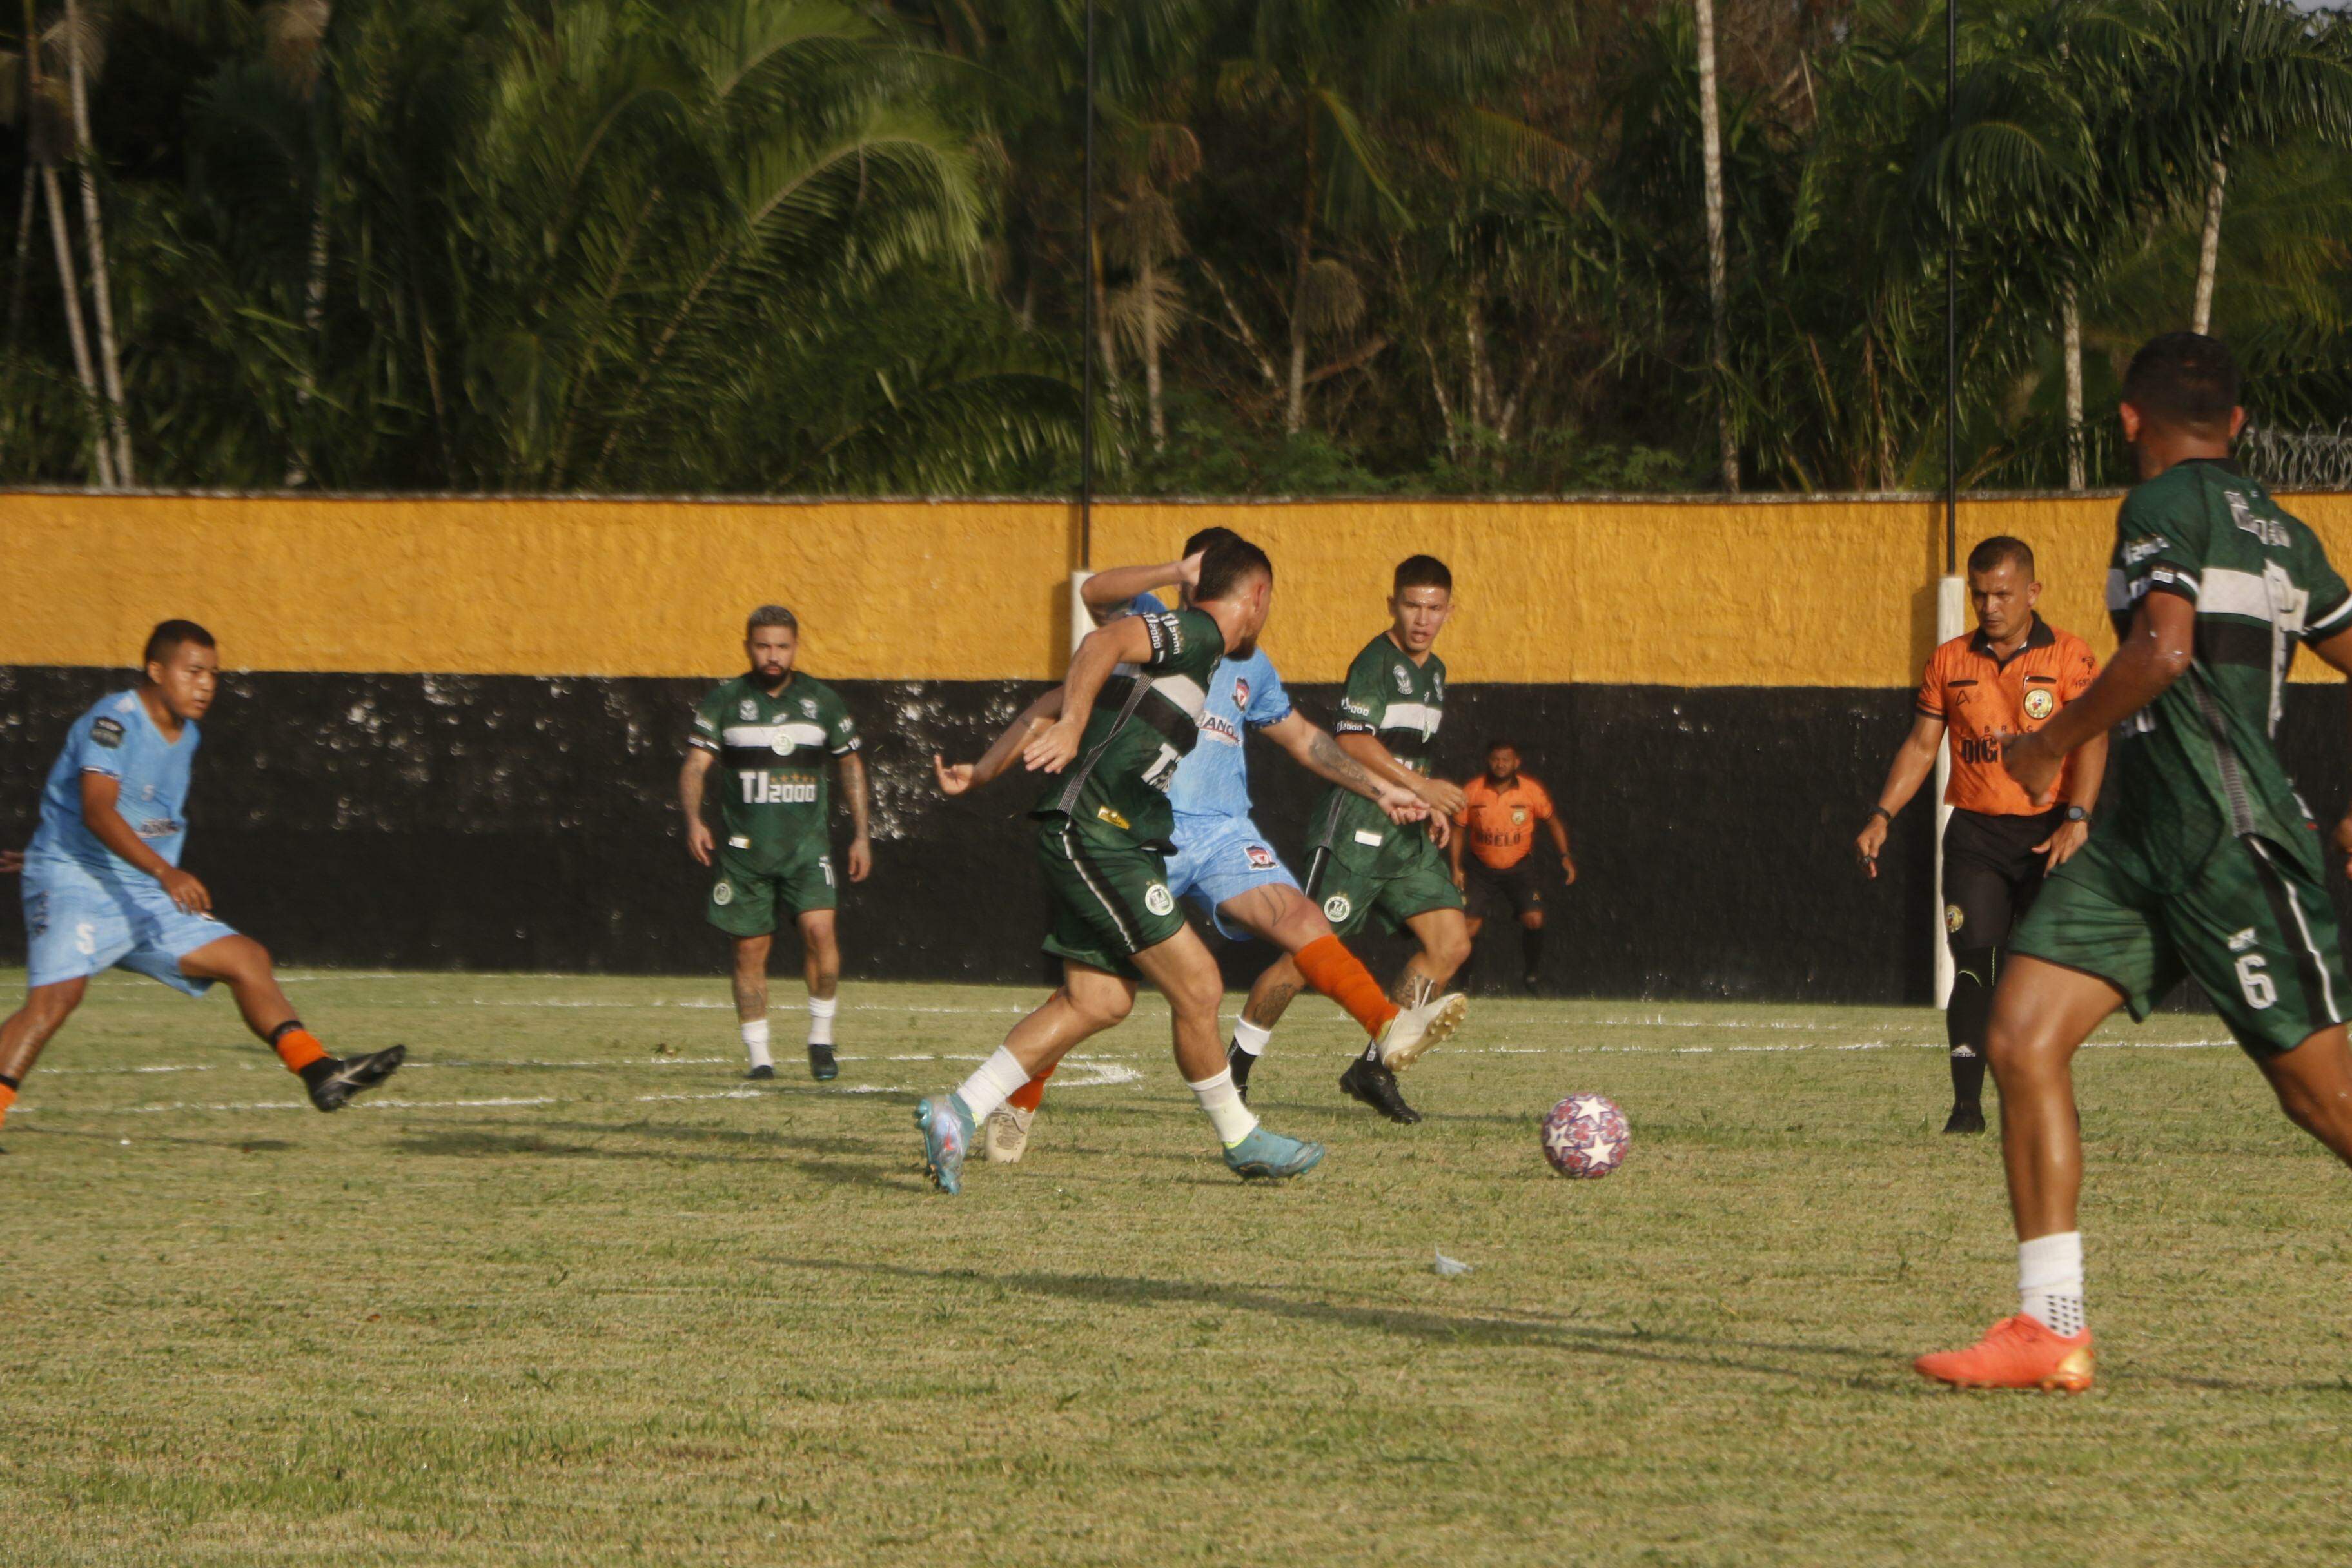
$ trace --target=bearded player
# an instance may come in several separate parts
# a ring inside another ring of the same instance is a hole
[[[2053,871],[2016,932],[1994,1001],[1988,1049],[2000,1095],[2003,1155],[2019,1247],[2020,1309],[1970,1348],[1920,1357],[1916,1367],[1927,1377],[1966,1386],[2084,1390],[2094,1379],[2077,1209],[2083,1163],[2070,1062],[2086,1035],[2120,1005],[2142,1019],[2185,974],[2197,980],[2295,1123],[2352,1163],[2352,1055],[2346,1031],[2347,981],[2319,834],[2274,749],[2286,677],[2298,645],[2352,673],[2352,596],[2312,531],[2229,461],[2243,421],[2235,362],[2220,342],[2180,331],[2154,339],[2135,356],[2125,379],[2119,417],[2142,479],[2121,504],[2107,595],[2121,645],[2104,674],[2038,731],[2005,743],[2002,764],[2036,803],[2052,800],[2068,753],[2111,729],[2112,805],[2078,855]],[[2352,850],[2352,814],[2334,832],[2336,847]]]
[[[1431,774],[1431,760],[1445,702],[1445,667],[1433,648],[1452,611],[1450,570],[1433,556],[1415,555],[1398,564],[1392,579],[1390,627],[1370,641],[1351,664],[1336,726],[1339,745],[1376,780],[1409,790],[1431,809],[1427,825],[1398,826],[1360,795],[1336,788],[1328,792],[1311,819],[1307,896],[1319,903],[1335,933],[1345,940],[1376,919],[1387,929],[1409,931],[1420,944],[1389,994],[1407,1008],[1428,1007],[1472,952],[1464,899],[1443,852],[1449,822],[1464,810],[1465,791]],[[1424,1033],[1410,1052],[1383,1051],[1377,1041],[1350,1065],[1339,1081],[1343,1091],[1401,1122],[1421,1120],[1397,1090],[1394,1072],[1412,1063],[1436,1037]],[[1254,986],[1236,1032],[1263,1047],[1273,1028],[1307,982],[1296,961],[1286,955],[1267,970]]]
[[[213,635],[190,620],[168,620],[154,627],[142,654],[143,676],[134,688],[104,698],[77,719],[43,788],[38,829],[22,858],[0,858],[0,870],[20,867],[28,951],[27,994],[24,1005],[0,1026],[0,1120],[47,1044],[83,1000],[90,976],[118,965],[199,997],[215,983],[226,984],[246,1024],[302,1080],[316,1109],[331,1112],[390,1076],[405,1058],[403,1046],[344,1059],[332,1057],[305,1027],[279,987],[267,950],[214,918],[209,889],[178,864],[187,836],[185,805],[201,721],[217,694],[219,662]]]
[[[1370,802],[1399,826],[1423,820],[1428,809],[1412,791],[1375,780],[1331,738],[1293,708],[1272,660],[1261,648],[1221,659],[1209,683],[1196,746],[1181,760],[1169,791],[1173,824],[1167,882],[1177,898],[1190,900],[1230,940],[1246,933],[1276,944],[1317,990],[1340,1003],[1386,1053],[1409,1056],[1454,1033],[1467,1003],[1449,995],[1409,1015],[1387,998],[1369,971],[1339,940],[1252,818],[1244,734],[1253,730],[1267,738],[1309,772]],[[1098,626],[1126,615],[1166,613],[1154,590],[1174,588],[1180,605],[1190,605],[1203,551],[1237,534],[1220,526],[1195,533],[1176,562],[1106,570],[1087,579],[1081,597]],[[992,1163],[1015,1163],[1024,1152],[1050,1068],[1015,1094],[987,1121],[984,1151]],[[1246,1101],[1249,1073],[1264,1046],[1264,1034],[1243,1023],[1226,1054],[1236,1089]],[[1059,714],[1050,695],[1032,711],[1046,719]],[[1399,1099],[1388,1110],[1401,1121],[1418,1120]]]
[[[803,942],[808,1014],[807,1056],[812,1078],[823,1081],[838,1074],[834,1037],[840,962],[836,928],[837,886],[831,852],[827,757],[835,761],[854,826],[846,865],[850,881],[863,882],[871,870],[866,781],[856,724],[833,688],[795,668],[798,626],[790,609],[767,605],[748,617],[744,644],[750,671],[718,687],[698,706],[678,784],[688,848],[698,864],[719,868],[705,911],[709,921],[733,939],[733,996],[751,1079],[773,1078],[767,1010],[767,965],[774,931],[789,919]],[[719,847],[702,813],[706,780],[715,765],[724,770],[719,812],[727,840]]]

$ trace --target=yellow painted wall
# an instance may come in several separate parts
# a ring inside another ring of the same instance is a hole
[[[666,676],[706,675],[733,668],[743,612],[764,599],[788,603],[803,616],[806,668],[842,678],[1051,679],[1066,657],[1066,576],[1076,558],[1075,509],[1057,502],[752,503],[141,497],[0,494],[0,664],[123,666],[156,619],[186,615],[213,627],[232,667],[258,669]],[[1095,511],[1094,563],[1166,559],[1194,529],[1224,522],[1264,542],[1278,565],[1278,600],[1265,644],[1294,681],[1333,680],[1382,624],[1389,569],[1406,553],[1438,553],[1454,568],[1458,615],[1440,647],[1457,681],[1900,686],[1914,680],[1933,638],[1934,580],[1942,564],[1941,510],[1925,501],[1823,500],[1726,503],[1389,501],[1251,504],[1101,503]],[[2102,599],[2113,500],[1965,503],[1961,540],[2014,531],[2040,552],[2047,617],[2108,648]],[[2294,499],[2339,561],[2352,563],[2352,495]]]

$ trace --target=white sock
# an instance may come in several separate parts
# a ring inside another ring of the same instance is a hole
[[[2072,1337],[2086,1326],[2081,1233],[2068,1232],[2043,1236],[2019,1244],[2021,1310],[2062,1335]]]
[[[830,1046],[834,1043],[833,1026],[838,1008],[837,998],[821,999],[811,995],[807,1003],[810,1019],[808,1044]]]
[[[1229,1069],[1222,1069],[1211,1079],[1187,1082],[1202,1110],[1209,1117],[1223,1146],[1229,1149],[1239,1143],[1256,1129],[1259,1121],[1239,1097]]]
[[[1244,1016],[1237,1019],[1233,1033],[1233,1042],[1245,1054],[1252,1057],[1261,1057],[1270,1040],[1272,1029],[1255,1025]]]
[[[770,1038],[769,1024],[766,1019],[743,1022],[740,1026],[742,1041],[751,1068],[772,1067],[769,1046]]]
[[[1025,1085],[1033,1075],[1005,1047],[1000,1047],[956,1091],[976,1125],[1002,1106],[1008,1098]]]

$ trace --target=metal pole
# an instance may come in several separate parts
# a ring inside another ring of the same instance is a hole
[[[1082,384],[1079,556],[1081,568],[1091,566],[1091,515],[1094,488],[1094,426],[1096,399],[1094,252],[1096,226],[1095,138],[1097,63],[1095,0],[1085,0],[1085,25],[1083,166],[1084,205],[1082,258]]]
[[[1958,573],[1957,540],[1958,423],[1959,407],[1957,318],[1958,216],[1955,192],[1948,189],[1948,216],[1946,244],[1947,374],[1946,425],[1946,493],[1947,575]],[[1957,128],[1958,0],[1947,0],[1947,148],[1945,179],[1951,179],[1951,149]]]

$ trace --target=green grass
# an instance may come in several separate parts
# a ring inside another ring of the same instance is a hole
[[[386,1090],[332,1120],[315,1115],[219,1000],[196,1006],[142,980],[105,979],[29,1083],[0,1161],[0,1308],[12,1332],[0,1393],[0,1560],[13,1564],[1761,1563],[2312,1563],[2352,1561],[2352,1179],[2276,1116],[2256,1075],[2228,1047],[2087,1051],[2080,1066],[2091,1176],[2084,1217],[2103,1379],[2083,1398],[1955,1394],[1915,1378],[1910,1354],[1968,1339],[2012,1305],[2013,1260],[1994,1143],[1938,1137],[1944,1086],[1936,1016],[1906,1010],[1493,1002],[1406,1080],[1429,1121],[1397,1130],[1344,1106],[1332,1089],[1350,1032],[1327,1004],[1303,1003],[1261,1070],[1257,1104],[1271,1124],[1330,1143],[1323,1169],[1281,1189],[1234,1182],[1172,1070],[1157,1003],[1085,1054],[1096,1066],[1050,1098],[1027,1163],[972,1170],[960,1200],[923,1186],[908,1101],[957,1081],[1034,995],[1006,989],[855,985],[845,990],[840,1083],[745,1085],[719,982],[356,974],[299,978],[297,1002],[331,1045],[410,1044],[413,1063]],[[1539,1159],[1535,1121],[1561,1094],[1610,1093],[1632,1119],[1632,1158],[1605,1182],[1560,1181]],[[2143,1046],[2214,1037],[2211,1020],[2177,1016],[2102,1037]],[[1437,1278],[1435,1247],[1475,1268]]]

